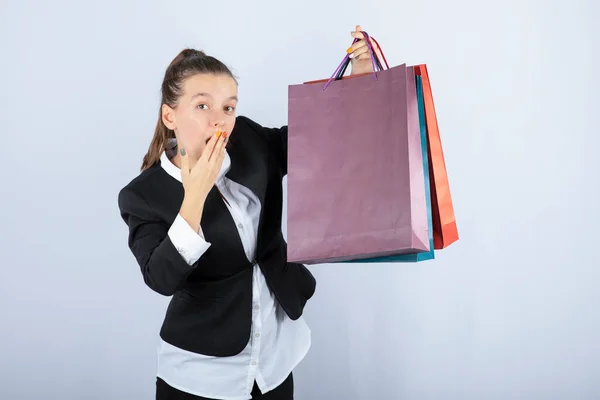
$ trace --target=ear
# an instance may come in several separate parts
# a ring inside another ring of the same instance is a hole
[[[161,108],[162,121],[168,129],[175,131],[176,130],[176,126],[175,115],[174,110],[169,106],[165,104],[163,104]]]

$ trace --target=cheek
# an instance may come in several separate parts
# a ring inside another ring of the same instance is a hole
[[[191,148],[190,153],[192,157],[192,158],[197,159],[202,155],[202,153],[206,147],[205,143],[203,141],[196,137],[194,140],[193,145],[189,148]]]
[[[181,116],[178,118],[177,125],[178,135],[181,139],[184,145],[190,149],[197,148],[203,145],[202,136],[202,129],[200,123],[197,119],[192,113],[187,115]]]
[[[194,150],[200,150],[204,147],[204,143],[202,139],[202,135],[197,132],[199,131],[192,126],[186,126],[178,125],[178,137],[181,142],[186,149],[192,153],[197,152]]]
[[[229,133],[230,133],[233,131],[235,124],[235,118],[231,118],[230,120],[226,122],[224,130]]]
[[[189,135],[186,135],[185,137],[189,147],[197,148],[201,147],[204,143],[199,135],[193,134]]]
[[[185,130],[190,133],[198,133],[202,131],[202,129],[206,124],[204,113],[198,112],[196,113],[192,112],[182,117],[178,122],[178,126],[180,130]]]
[[[189,123],[194,125],[197,127],[203,127],[207,126],[209,122],[208,119],[208,113],[197,110],[193,110],[190,114],[188,119]]]

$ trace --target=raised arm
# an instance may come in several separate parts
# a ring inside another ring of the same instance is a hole
[[[128,244],[130,249],[139,264],[144,281],[152,290],[166,296],[173,295],[183,283],[191,272],[196,268],[198,260],[211,245],[203,239],[201,231],[196,233],[179,214],[171,226],[166,225],[157,219],[151,207],[141,194],[130,188],[126,187],[119,192],[118,201],[121,217],[129,227]]]
[[[279,128],[270,128],[264,127],[252,120],[246,117],[240,116],[239,119],[249,125],[252,129],[256,131],[267,140],[269,151],[274,157],[281,172],[282,177],[283,176],[287,175],[288,155],[288,126],[286,125]]]

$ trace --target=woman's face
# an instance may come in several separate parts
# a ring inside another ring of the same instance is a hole
[[[204,74],[197,74],[184,81],[182,93],[178,103],[174,109],[166,105],[162,106],[162,115],[163,121],[167,127],[175,132],[179,149],[183,147],[192,159],[199,159],[209,139],[219,131],[231,133],[235,124],[237,100],[237,85],[234,79],[226,75]]]

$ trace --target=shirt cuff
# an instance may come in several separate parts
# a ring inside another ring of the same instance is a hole
[[[193,264],[207,251],[210,246],[210,243],[206,242],[203,236],[201,228],[199,233],[196,233],[179,213],[175,219],[168,232],[169,237],[174,246],[189,265]]]

